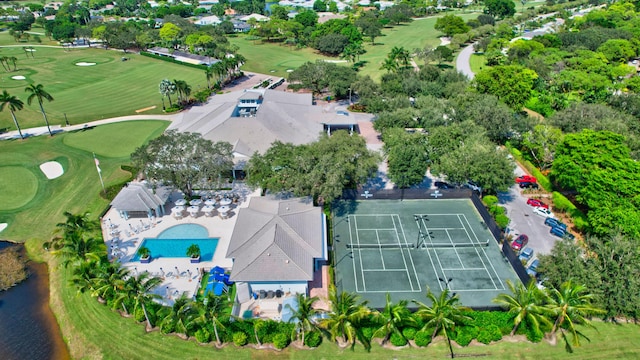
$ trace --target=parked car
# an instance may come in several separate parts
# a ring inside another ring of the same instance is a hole
[[[455,187],[445,182],[441,181],[435,181],[434,186],[439,189],[452,189]]]
[[[539,260],[537,259],[535,259],[529,266],[526,271],[530,276],[535,277],[537,276],[537,269],[539,265]]]
[[[559,227],[551,227],[550,232],[551,234],[556,236],[562,238],[565,236],[566,232],[565,230]]]
[[[532,189],[538,189],[539,187],[537,183],[531,182],[521,182],[520,184],[519,182],[519,187],[523,189],[525,188]]]
[[[524,234],[521,234],[512,242],[511,246],[513,250],[518,251],[522,250],[528,243],[528,236]]]
[[[468,181],[464,186],[468,187],[470,189],[479,193],[482,193],[482,189],[479,185],[472,181]]]
[[[567,225],[554,218],[548,217],[547,217],[544,222],[545,225],[552,227],[559,227],[566,231],[567,227]]]
[[[531,247],[526,247],[520,254],[518,258],[519,258],[519,260],[527,262],[533,257],[534,251]]]
[[[527,204],[534,207],[540,207],[548,209],[549,207],[550,206],[541,201],[536,199],[531,199],[531,198],[527,200]]]
[[[555,215],[548,209],[543,208],[539,207],[535,207],[534,209],[533,207],[533,212],[538,215],[545,217],[548,217],[555,218]]]
[[[521,183],[526,182],[533,183],[537,183],[537,179],[535,177],[528,175],[521,175],[523,176],[518,177],[515,179],[516,183]]]

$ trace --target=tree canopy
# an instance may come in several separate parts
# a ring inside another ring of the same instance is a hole
[[[224,180],[229,178],[233,165],[232,145],[226,142],[213,142],[203,138],[199,133],[186,133],[169,130],[159,137],[140,147],[131,156],[133,163],[149,180],[174,186],[183,191],[189,197],[195,188],[215,188],[221,186]]]
[[[324,133],[318,141],[310,144],[297,146],[289,143],[276,142],[262,155],[256,153],[251,158],[246,168],[247,176],[247,183],[252,186],[259,187],[264,191],[279,192],[290,192],[297,196],[312,196],[316,202],[329,202],[341,196],[344,189],[354,188],[359,184],[364,183],[375,173],[379,159],[377,154],[367,149],[364,139],[356,135],[351,135],[346,131],[338,131],[329,136]]]

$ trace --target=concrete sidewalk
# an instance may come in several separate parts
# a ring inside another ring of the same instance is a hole
[[[125,121],[140,120],[160,120],[173,121],[180,113],[175,114],[167,115],[134,115],[118,117],[94,121],[86,123],[68,126],[63,127],[59,125],[52,125],[51,130],[54,134],[64,132],[73,131],[100,125]],[[25,138],[34,136],[47,135],[49,134],[48,130],[46,126],[32,128],[22,129],[22,133]],[[0,134],[0,140],[20,139],[20,136],[17,130],[15,130]]]

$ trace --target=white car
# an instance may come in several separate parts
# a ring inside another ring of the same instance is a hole
[[[546,218],[554,218],[555,220],[555,215],[548,209],[540,207],[534,207],[533,210],[534,213],[538,215],[542,216]]]

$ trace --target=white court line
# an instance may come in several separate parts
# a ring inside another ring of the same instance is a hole
[[[453,249],[461,265],[462,269],[465,269],[464,263],[462,261],[457,250],[457,248],[455,248],[455,244],[454,244],[452,239],[448,231],[449,230],[445,230],[446,233],[452,245],[454,246]]]
[[[492,274],[489,271],[482,256],[478,251],[478,249],[474,247],[477,255],[480,260],[485,268],[485,271],[489,277],[496,291],[498,288]],[[468,231],[468,230],[465,229],[467,236],[472,243],[473,243],[473,239],[470,235]],[[464,227],[464,222],[463,224],[462,219],[459,214],[458,216],[458,220]],[[480,242],[476,235],[476,242],[480,244]],[[466,216],[463,215],[465,219],[466,221]],[[489,261],[488,257],[486,261]],[[467,222],[468,224],[468,219]]]
[[[378,249],[380,256],[383,269],[384,271],[385,267],[384,258],[383,256],[382,249],[381,247]],[[376,229],[376,237],[378,244],[378,245],[382,245],[381,244],[378,231]]]
[[[373,228],[360,228],[357,230],[362,231],[377,231],[381,230],[392,231],[396,229],[394,228],[379,228],[381,229]]]
[[[471,270],[476,271],[485,270],[487,269],[483,267],[481,268],[466,268],[463,270]],[[463,269],[455,268],[445,268],[447,269],[442,269],[448,271],[454,271],[461,270]]]
[[[433,242],[429,233],[429,229],[427,227],[424,223],[424,221],[421,217],[420,222],[416,221],[416,225],[417,225],[419,232],[418,230],[419,237],[422,230],[421,225],[422,224],[425,228],[426,234],[429,238],[429,242],[434,243]],[[434,270],[434,274],[438,277],[438,272],[435,266],[435,264],[431,255],[431,252],[425,246],[424,249],[426,249],[427,254]],[[438,282],[439,288],[440,286],[440,291],[443,291],[443,288],[441,282]],[[418,215],[422,215],[424,214],[420,214]],[[442,266],[440,266],[441,268],[442,270]]]
[[[361,276],[363,287],[363,291],[366,292],[366,281],[364,275],[364,270],[362,262],[362,256],[361,249],[358,249]],[[359,246],[360,244],[359,235],[358,231],[357,220],[357,216],[353,216],[354,218],[354,224],[356,231],[356,239]]]
[[[495,281],[488,268],[486,270],[494,284],[495,290],[506,290],[501,280],[500,282],[500,277],[491,260],[487,255],[485,249],[481,247],[481,250],[486,258],[493,271],[500,286],[500,287],[497,286]],[[475,237],[477,242],[480,243],[480,241],[475,232],[471,226],[466,216],[462,214],[469,228]],[[484,261],[480,255],[476,246],[475,250],[483,263],[483,266],[485,266]],[[464,227],[461,219],[460,221]]]
[[[436,259],[437,260],[444,280],[448,278],[445,271],[442,269],[445,267],[443,267],[438,255],[434,250],[434,255]],[[431,244],[433,244],[433,241],[429,232],[430,230],[423,219],[421,219],[421,221],[425,228],[426,232],[427,235]],[[431,251],[430,249],[426,249],[428,255],[432,263],[433,269],[434,267],[434,272],[437,276],[439,279],[438,272],[435,267],[435,265],[431,257]],[[438,281],[439,286],[441,291],[443,291],[442,281]]]
[[[393,269],[389,268],[381,269],[372,268],[370,269],[364,269],[365,272],[370,272],[387,271],[405,271],[406,273],[406,269],[401,268],[397,269]]]
[[[359,292],[358,281],[356,267],[355,265],[356,261],[355,257],[356,257],[355,249],[351,246],[351,253],[353,257],[352,266],[353,264],[354,277],[354,281],[356,292]],[[352,227],[351,222],[352,224],[352,221],[348,221],[349,226],[350,244],[353,245]],[[350,215],[349,214],[348,218],[352,216]],[[359,259],[361,263],[361,258],[359,258]]]
[[[407,248],[407,253],[411,262],[412,268],[413,266],[414,273],[418,288],[418,291],[421,291],[421,285],[419,284],[419,280],[413,259],[409,248]],[[414,289],[413,282],[411,278],[403,249],[401,248],[401,252],[407,273],[408,278],[412,291],[416,291]],[[397,228],[395,220],[397,216],[399,226],[401,227],[403,237],[405,244],[408,244],[406,236],[402,227],[402,223],[399,217],[399,215],[395,214],[395,217],[392,218],[395,227],[393,228]],[[402,245],[399,235],[401,233],[396,229],[396,236],[399,244]]]

